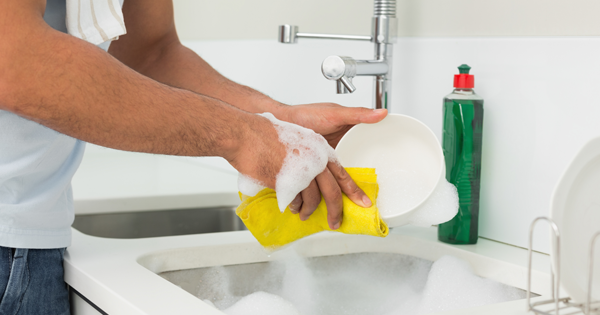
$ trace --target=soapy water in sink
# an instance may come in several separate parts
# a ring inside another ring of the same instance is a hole
[[[451,256],[442,257],[434,263],[426,260],[404,255],[384,253],[362,253],[310,258],[303,258],[291,254],[288,258],[275,262],[214,267],[164,273],[160,275],[173,282],[229,315],[294,315],[298,314],[311,315],[356,314],[413,315],[479,306],[525,298],[524,291],[487,279],[476,276],[467,262]]]

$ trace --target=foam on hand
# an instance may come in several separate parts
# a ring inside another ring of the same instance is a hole
[[[247,196],[254,196],[259,193],[259,192],[265,188],[265,185],[264,185],[257,180],[248,176],[241,174],[243,173],[238,173],[238,190],[243,194]]]
[[[334,150],[322,136],[309,129],[291,123],[278,120],[270,113],[264,113],[259,115],[271,120],[276,129],[279,137],[279,141],[285,145],[286,149],[286,155],[284,159],[282,167],[276,177],[276,185],[275,190],[277,194],[278,205],[281,212],[291,203],[298,193],[307,188],[312,180],[326,168],[328,161],[337,162],[337,157]]]

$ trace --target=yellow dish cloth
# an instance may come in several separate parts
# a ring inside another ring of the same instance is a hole
[[[301,221],[298,214],[292,214],[288,206],[282,214],[279,210],[275,191],[266,187],[254,197],[250,197],[240,194],[242,202],[236,210],[237,214],[262,246],[273,250],[309,235],[324,231],[332,231],[329,227],[327,220],[327,208],[323,198],[314,213],[305,221]],[[333,231],[349,234],[359,234],[383,237],[387,236],[389,231],[387,225],[380,217],[376,203],[379,187],[377,183],[377,176],[374,168],[345,168],[349,174],[360,188],[366,193],[374,204],[368,208],[362,208],[351,201],[347,196],[343,193],[343,220],[340,228]]]

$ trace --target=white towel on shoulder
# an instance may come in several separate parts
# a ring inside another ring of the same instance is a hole
[[[66,0],[67,11],[66,22],[68,33],[96,45],[103,43],[107,41],[116,39],[121,35],[126,34],[123,16],[119,0]]]

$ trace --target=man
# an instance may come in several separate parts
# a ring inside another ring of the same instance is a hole
[[[70,181],[82,157],[84,141],[116,149],[159,154],[194,156],[222,156],[240,172],[274,188],[276,177],[286,153],[284,145],[278,141],[277,131],[268,120],[252,113],[272,112],[278,119],[301,125],[322,134],[333,147],[353,124],[379,122],[388,113],[384,110],[375,111],[363,108],[345,108],[335,104],[284,105],[252,89],[235,83],[220,75],[195,53],[181,45],[176,34],[171,0],[125,0],[123,10],[127,34],[111,44],[108,53],[84,41],[51,28],[44,20],[46,0],[4,0],[0,5],[0,314],[68,314],[67,294],[62,278],[62,260],[65,247],[70,244],[70,227],[73,217]],[[331,228],[337,229],[341,223],[342,214],[341,191],[360,206],[370,206],[371,202],[339,165],[331,162],[291,204],[290,208],[304,220],[316,209],[322,195],[328,207],[328,220]]]

